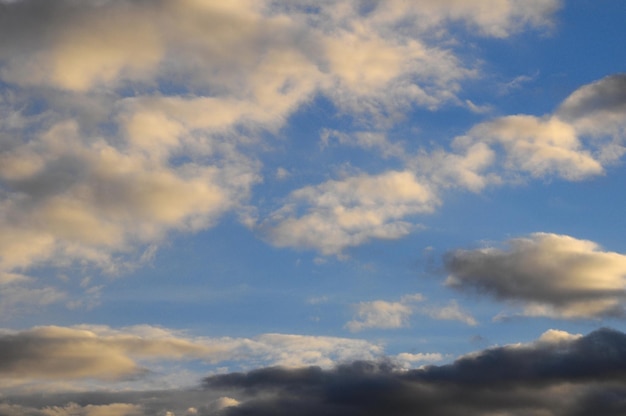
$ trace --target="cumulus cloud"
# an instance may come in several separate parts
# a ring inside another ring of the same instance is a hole
[[[421,172],[436,189],[462,188],[474,192],[479,192],[489,185],[502,183],[498,174],[490,171],[496,160],[496,152],[484,142],[465,143],[458,138],[452,145],[452,151],[438,149],[428,152],[424,150],[407,160],[407,165],[411,167],[413,171]]]
[[[544,118],[538,118],[533,116],[520,115],[501,118],[474,127],[467,135],[478,141],[484,141],[503,148],[505,156],[504,166],[507,171],[519,171],[528,173],[534,177],[542,177],[554,175],[570,180],[576,180],[600,174],[604,171],[602,165],[581,143],[573,126],[554,117]]]
[[[379,153],[385,158],[395,158],[403,164],[404,170],[390,171],[374,175],[362,174],[299,189],[290,194],[281,208],[273,212],[261,227],[267,239],[274,245],[314,249],[324,254],[339,254],[347,248],[362,244],[374,238],[396,239],[405,236],[417,227],[411,216],[430,213],[440,205],[446,190],[458,188],[478,192],[489,186],[516,182],[525,177],[534,178],[559,177],[566,180],[576,181],[604,174],[607,166],[623,154],[624,129],[623,120],[623,75],[614,75],[576,90],[555,112],[541,117],[521,114],[496,118],[476,125],[450,143],[450,148],[420,149],[416,152],[409,152],[403,143],[391,141],[383,131],[345,133],[334,130],[323,130],[321,134],[322,148],[336,144],[362,148]],[[610,140],[588,137],[602,134],[610,136]],[[397,190],[414,188],[412,196]],[[377,200],[371,197],[374,193],[380,196]]]
[[[625,126],[624,117],[626,110],[626,74],[614,74],[582,87],[570,95],[560,106],[557,111],[558,116],[573,123],[582,132],[595,135],[620,133],[620,128],[622,133]]]
[[[362,302],[356,306],[356,318],[345,325],[346,328],[353,332],[360,331],[367,328],[382,328],[386,329],[403,327],[408,325],[408,318],[412,315],[413,311],[411,307],[405,303],[401,302],[388,302],[379,300],[370,302]]]
[[[3,153],[2,158],[10,162],[2,165],[0,176],[4,186],[4,197],[0,203],[2,213],[0,245],[1,257],[0,268],[7,270],[26,268],[37,262],[48,261],[59,263],[82,259],[105,268],[113,266],[110,255],[127,250],[137,244],[157,242],[170,230],[193,231],[207,227],[222,213],[237,204],[256,180],[255,168],[251,162],[237,155],[224,155],[218,163],[206,165],[192,161],[177,165],[168,160],[156,160],[146,151],[130,149],[122,150],[101,139],[96,139],[90,143],[82,138],[79,125],[73,121],[65,121],[52,126],[34,140],[15,147]],[[152,140],[151,146],[156,147],[158,143]]]
[[[338,254],[346,247],[359,245],[372,238],[397,238],[407,234],[416,226],[401,219],[405,216],[431,212],[439,203],[438,197],[430,188],[409,171],[391,171],[376,175],[363,174],[340,180],[332,180],[317,186],[306,187],[293,192],[289,197],[285,206],[271,214],[270,218],[264,226],[267,237],[275,246],[291,246],[317,249],[324,254]]]
[[[434,319],[441,320],[452,320],[459,321],[471,326],[477,325],[476,319],[466,311],[462,310],[456,301],[452,300],[447,305],[438,307],[434,306],[426,306],[417,310],[420,312]]]
[[[0,49],[0,59],[5,61],[0,74],[5,81],[24,86],[48,86],[73,91],[82,92],[102,87],[119,87],[129,83],[151,86],[167,77],[181,83],[185,76],[187,86],[215,88],[215,92],[243,96],[269,104],[278,97],[274,105],[295,105],[318,87],[346,108],[400,107],[400,102],[431,106],[453,99],[459,82],[471,74],[450,50],[427,44],[420,37],[435,24],[441,26],[446,22],[463,20],[482,28],[482,34],[488,36],[504,36],[526,24],[537,27],[545,26],[557,8],[555,0],[536,0],[532,10],[520,3],[508,0],[491,1],[477,7],[450,1],[444,9],[426,0],[417,7],[409,7],[401,2],[373,3],[368,13],[364,13],[359,2],[348,0],[337,2],[289,2],[237,0],[226,5],[206,4],[191,0],[157,2],[82,2],[60,1],[53,4],[35,0],[4,4],[1,36],[17,41]],[[399,21],[409,25],[410,31],[400,32],[393,30]],[[364,102],[358,104],[357,96],[365,97]]]
[[[555,176],[570,180],[580,180],[605,173],[605,168],[624,154],[625,127],[624,116],[626,109],[626,83],[624,74],[614,74],[592,83],[582,86],[565,99],[554,112],[541,117],[521,114],[503,117],[481,123],[470,129],[466,135],[456,138],[453,144],[460,149],[481,144],[489,147],[494,153],[492,169],[501,165],[501,172],[494,172],[505,179],[511,173],[524,173],[537,178],[551,176]]]
[[[452,300],[446,306],[424,303],[427,299],[420,294],[404,295],[398,302],[390,302],[381,300],[377,300],[368,302],[361,302],[355,306],[356,311],[355,318],[347,323],[344,327],[352,332],[356,332],[371,328],[386,329],[401,328],[409,325],[409,319],[414,314],[424,315],[436,320],[455,320],[463,322],[469,325],[477,325],[476,320],[467,312],[462,310],[456,301]]]
[[[191,0],[150,2],[116,1],[22,0],[1,3],[0,38],[12,40],[0,45],[0,78],[4,82],[0,107],[3,117],[0,123],[0,273],[16,273],[43,264],[91,263],[107,269],[121,262],[114,257],[148,244],[157,244],[172,231],[192,232],[210,227],[226,212],[243,208],[253,186],[261,180],[255,139],[259,129],[274,132],[284,126],[289,115],[320,94],[330,99],[337,107],[368,125],[386,125],[414,106],[433,108],[456,101],[461,82],[477,75],[472,63],[461,60],[449,45],[427,36],[436,27],[444,32],[451,22],[463,22],[480,36],[503,37],[527,27],[546,28],[559,5],[556,0],[484,0],[478,3],[420,1],[416,8],[404,2],[373,2],[366,7],[359,1],[320,2],[232,1],[222,5]],[[307,203],[315,195],[334,195],[338,202],[310,208],[303,218],[282,210],[272,215],[270,239],[275,245],[310,247],[331,255],[374,238],[398,238],[415,227],[401,218],[433,210],[438,198],[425,181],[401,170],[331,182],[292,193],[289,204]],[[445,164],[473,190],[485,186],[474,172],[488,155],[475,154],[470,158]],[[364,132],[357,141],[373,148],[387,146],[381,138]],[[389,184],[391,192],[374,202],[369,191]],[[357,186],[359,194],[345,195],[345,186]],[[34,112],[23,110],[32,102],[41,103]],[[328,238],[328,244],[313,241],[313,237]],[[400,155],[396,145],[390,155]]]
[[[626,256],[614,252],[604,251],[594,242],[557,234],[536,233],[526,237],[512,239],[506,242],[506,248],[491,247],[473,250],[458,250],[448,253],[445,259],[445,266],[449,274],[446,284],[460,290],[482,292],[501,300],[514,302],[523,306],[524,314],[532,316],[548,316],[564,318],[594,318],[610,316],[624,316],[623,303],[626,293]]]

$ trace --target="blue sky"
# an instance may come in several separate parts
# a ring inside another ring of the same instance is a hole
[[[527,350],[548,355],[562,347],[572,354],[586,353],[588,337],[621,345],[625,311],[626,244],[623,239],[626,126],[625,3],[617,0],[335,1],[236,0],[88,1],[0,0],[0,352],[0,413],[9,415],[264,414],[266,404],[225,374],[254,371],[271,381],[277,365],[287,374],[314,365],[332,379],[343,366],[371,363],[374,374],[428,384],[443,370],[455,377],[463,361],[501,351],[500,360]],[[495,405],[487,398],[473,408],[479,414],[571,414],[571,408],[538,402],[532,410]],[[294,399],[287,388],[273,410],[280,415]],[[147,392],[162,389],[163,402],[150,402]],[[573,383],[585,393],[599,387]],[[443,406],[438,414],[457,414]]]

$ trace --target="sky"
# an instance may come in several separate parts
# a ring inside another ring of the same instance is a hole
[[[0,416],[348,415],[547,416],[626,413],[626,242],[624,238],[626,123],[626,2],[615,0],[89,0],[0,0]]]

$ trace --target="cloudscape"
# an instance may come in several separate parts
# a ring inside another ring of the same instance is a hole
[[[625,2],[562,0],[231,0],[0,0],[0,416],[284,415],[476,415],[545,416],[626,414],[626,253],[623,186],[626,142]]]

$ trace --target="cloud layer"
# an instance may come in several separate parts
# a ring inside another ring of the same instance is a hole
[[[463,356],[449,364],[438,366],[433,365],[407,371],[388,360],[349,362],[332,368],[308,367],[291,368],[279,367],[262,368],[245,373],[233,373],[210,376],[204,379],[204,389],[145,391],[68,393],[53,395],[27,395],[0,403],[0,410],[8,415],[53,415],[78,414],[82,415],[171,414],[284,415],[296,413],[306,415],[356,415],[411,414],[417,412],[427,415],[479,415],[504,413],[516,416],[565,415],[585,415],[596,412],[608,415],[622,414],[626,408],[623,396],[626,390],[623,380],[626,373],[626,335],[618,331],[604,328],[584,336],[551,329],[534,342],[491,348]]]

